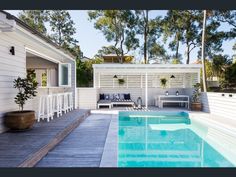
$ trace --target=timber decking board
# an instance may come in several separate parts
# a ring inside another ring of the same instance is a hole
[[[60,143],[45,156],[35,167],[99,167],[102,156],[103,151],[105,144],[106,138],[110,123],[111,119],[111,115],[107,115],[97,114],[95,115],[91,114],[87,119],[80,124],[80,126],[73,130],[73,132],[69,135]]]
[[[32,167],[51,149],[66,136],[84,120],[89,113],[89,110],[74,110],[58,118],[55,118],[49,122],[43,121],[35,124],[32,130],[23,132],[7,132],[0,134],[0,167]]]

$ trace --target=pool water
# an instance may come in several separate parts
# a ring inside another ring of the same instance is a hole
[[[159,112],[150,112],[146,113],[136,112],[119,112],[119,124],[118,147],[118,167],[233,167],[235,166],[213,147],[204,140],[204,139],[199,136],[207,132],[203,129],[207,127],[197,125],[189,119],[188,113],[182,112],[171,113]],[[201,132],[197,134],[196,132]]]

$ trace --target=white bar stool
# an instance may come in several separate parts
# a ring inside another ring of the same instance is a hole
[[[68,106],[68,94],[66,93],[60,93],[58,94],[59,98],[59,109],[62,113],[62,110],[65,114],[66,113],[69,111]]]
[[[47,119],[48,123],[50,120],[50,118],[53,119],[53,113],[54,115],[53,108],[53,99],[52,95],[44,95],[40,97],[39,104],[38,117],[37,119],[39,123],[40,119]]]
[[[69,103],[68,108],[71,112],[74,108],[73,103],[73,93],[72,92],[68,92],[68,97]]]
[[[52,97],[52,101],[53,113],[56,113],[57,115],[57,117],[62,116],[62,111],[61,106],[62,108],[61,104],[62,105],[60,101],[60,96],[57,94],[53,94]]]

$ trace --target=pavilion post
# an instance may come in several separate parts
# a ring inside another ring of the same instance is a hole
[[[145,78],[145,107],[148,108],[148,75],[146,71]]]

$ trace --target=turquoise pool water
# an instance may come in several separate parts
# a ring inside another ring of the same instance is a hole
[[[189,119],[188,113],[182,112],[176,112],[172,113],[168,112],[119,112],[119,125],[118,148],[118,167],[234,167],[234,165],[228,160],[202,137],[208,138],[207,134],[210,131],[205,127],[194,122]]]

